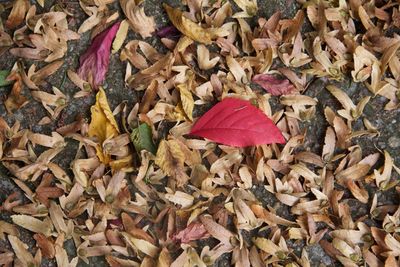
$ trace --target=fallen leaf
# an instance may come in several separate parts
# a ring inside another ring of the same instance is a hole
[[[173,237],[174,240],[178,240],[182,243],[189,243],[189,242],[207,238],[211,236],[210,235],[207,231],[202,223],[194,222],[190,224],[186,227],[186,228],[180,231],[175,235]]]
[[[144,11],[144,7],[138,5],[136,0],[120,0],[121,7],[129,21],[131,27],[135,32],[140,34],[143,38],[150,37],[155,30],[155,26],[156,26],[154,18],[146,15]]]
[[[52,229],[52,224],[49,220],[45,220],[43,221],[28,215],[12,215],[11,217],[14,223],[18,225],[35,233],[40,233],[46,236],[50,236]]]
[[[154,155],[155,155],[157,150],[152,138],[152,132],[151,128],[148,124],[144,123],[141,123],[137,128],[133,129],[130,137],[135,147],[136,152],[140,155],[141,150],[146,150],[150,152]]]
[[[7,80],[8,75],[9,77],[10,72],[6,70],[0,70],[0,87],[6,86],[13,83],[11,82],[13,81]]]
[[[53,243],[47,237],[42,234],[36,234],[32,237],[36,240],[37,245],[41,250],[42,253],[45,258],[51,259],[55,257],[55,248]]]
[[[88,49],[80,58],[80,66],[78,70],[78,75],[83,79],[89,82],[93,90],[94,89],[98,89],[98,86],[104,81],[108,68],[110,57],[110,49],[114,38],[120,26],[120,22],[118,22],[106,30],[102,32],[94,38],[91,45]]]
[[[30,6],[29,1],[27,0],[17,0],[15,1],[14,1],[12,9],[5,24],[8,29],[14,29],[18,26],[24,21],[25,17],[26,14]]]
[[[108,164],[111,160],[110,155],[108,155],[106,151],[103,151],[102,145],[105,140],[115,137],[119,134],[119,130],[118,125],[110,108],[107,99],[106,94],[101,86],[96,96],[96,103],[91,108],[91,121],[89,125],[88,133],[89,137],[95,137],[98,143],[96,147],[96,154],[102,163]]]
[[[242,147],[275,143],[285,143],[285,139],[279,129],[273,123],[263,112],[252,105],[247,101],[235,98],[226,98],[216,105],[199,119],[192,128],[190,134],[205,138],[227,145]]]
[[[21,94],[23,86],[21,75],[16,71],[12,71],[8,77],[7,78],[8,81],[14,81],[14,83],[10,93],[7,98],[4,104],[8,112],[11,113],[20,108],[27,103],[28,99],[24,96]]]
[[[112,54],[113,54],[117,53],[122,46],[127,36],[129,28],[129,25],[127,21],[125,20],[124,19],[121,23],[119,28],[117,32],[114,40],[112,44]]]
[[[177,28],[175,26],[171,25],[170,26],[166,26],[161,28],[156,31],[157,36],[161,38],[167,38],[176,39],[180,37],[181,35],[181,34]]]
[[[293,93],[296,89],[290,82],[289,80],[285,79],[279,79],[274,76],[275,75],[262,74],[258,74],[254,76],[253,75],[252,82],[253,82],[259,85],[268,92],[275,96],[277,96],[289,94]]]
[[[179,31],[193,40],[202,43],[207,44],[211,44],[213,36],[209,30],[203,28],[188,18],[184,16],[183,12],[177,8],[173,8],[165,4],[164,3],[164,7],[167,13],[169,18],[174,25]]]
[[[30,248],[17,237],[9,234],[8,239],[13,249],[16,256],[24,266],[36,266],[36,262],[31,253],[29,253],[28,248]]]
[[[181,84],[176,87],[179,90],[180,94],[180,98],[182,106],[182,108],[185,114],[189,119],[191,121],[193,120],[193,116],[192,115],[194,107],[194,102],[192,94],[189,89],[189,86],[186,82],[185,84]]]
[[[183,170],[185,158],[184,152],[180,148],[179,144],[174,140],[162,140],[159,145],[156,155],[155,162],[163,171],[166,174],[173,177],[177,180],[179,186],[185,184],[189,177],[185,174]]]

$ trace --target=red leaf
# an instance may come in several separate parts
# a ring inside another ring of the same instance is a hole
[[[112,42],[120,26],[120,22],[117,22],[112,26],[99,34],[94,38],[92,43],[88,50],[80,57],[80,66],[78,71],[78,75],[83,79],[89,82],[93,89],[97,89],[98,87],[104,80],[108,69],[110,53]]]
[[[260,110],[247,101],[235,98],[226,98],[216,105],[199,119],[191,130],[190,134],[209,139],[213,141],[228,145],[239,147],[243,147],[263,144],[278,143],[285,143],[285,139],[280,131],[268,117]]]
[[[279,79],[272,75],[264,74],[257,74],[259,75],[255,75],[252,79],[252,83],[253,82],[259,85],[268,92],[275,96],[290,94],[294,91],[295,91],[295,87],[291,84],[289,80],[285,79]]]
[[[207,231],[202,223],[190,223],[188,227],[182,230],[176,234],[173,238],[173,240],[179,241],[182,243],[188,243],[192,241],[193,241],[210,237],[210,235]]]

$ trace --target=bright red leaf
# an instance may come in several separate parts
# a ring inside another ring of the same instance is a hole
[[[295,91],[295,87],[291,84],[289,80],[285,79],[279,79],[274,76],[275,75],[261,74],[257,74],[259,75],[255,75],[252,79],[252,83],[253,82],[259,85],[268,92],[275,96],[290,94],[294,91]]]
[[[188,243],[192,241],[193,241],[210,237],[210,235],[207,231],[202,223],[190,223],[189,226],[177,233],[173,238],[174,240],[179,241],[182,243]]]
[[[265,144],[276,143],[285,143],[285,139],[280,131],[270,119],[260,110],[247,101],[235,98],[226,98],[216,105],[199,119],[189,134],[209,139],[216,142],[231,146],[242,147]]]
[[[80,57],[80,66],[78,71],[78,75],[83,79],[89,82],[93,89],[97,89],[100,84],[104,81],[108,68],[109,62],[111,45],[120,25],[119,21],[112,26],[105,30],[99,34],[94,38],[92,43],[88,50]]]

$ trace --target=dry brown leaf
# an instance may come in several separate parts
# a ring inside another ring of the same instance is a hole
[[[30,6],[29,1],[27,0],[18,0],[14,1],[12,9],[5,24],[7,28],[11,29],[15,29],[18,26],[24,21],[26,13],[27,13]]]
[[[19,109],[27,103],[28,99],[24,96],[22,94],[23,85],[21,75],[16,71],[12,71],[8,77],[7,76],[7,80],[12,81],[14,81],[14,83],[10,93],[7,98],[4,104],[6,108],[9,113],[13,113],[15,110]]]
[[[120,0],[121,7],[129,21],[131,27],[135,32],[140,34],[143,38],[150,37],[155,30],[156,25],[153,17],[150,17],[145,14],[143,5],[142,7],[138,5],[135,0]]]
[[[12,215],[11,217],[14,223],[18,225],[35,233],[39,233],[44,235],[48,237],[51,234],[53,226],[51,222],[47,219],[43,221],[28,215]]]

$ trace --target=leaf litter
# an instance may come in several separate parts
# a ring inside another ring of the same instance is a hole
[[[154,17],[146,13],[145,1],[125,0],[79,1],[80,7],[88,17],[75,32],[68,28],[74,14],[60,5],[55,5],[46,13],[39,7],[24,0],[17,0],[0,6],[8,15],[0,26],[1,48],[20,58],[44,62],[40,69],[33,62],[26,71],[22,60],[17,62],[11,71],[1,70],[0,86],[10,86],[11,90],[3,104],[9,113],[20,109],[30,101],[39,101],[48,114],[38,122],[43,125],[57,120],[69,101],[62,89],[52,86],[52,92],[45,91],[46,79],[61,67],[69,44],[90,32],[92,44],[80,58],[79,68],[67,70],[67,76],[79,89],[74,98],[97,94],[88,121],[82,118],[56,129],[49,135],[21,128],[20,121],[10,125],[0,117],[0,159],[16,185],[24,194],[14,193],[7,196],[0,208],[11,220],[0,220],[0,239],[8,241],[9,246],[0,250],[0,264],[6,266],[38,266],[44,264],[44,258],[52,260],[59,266],[75,266],[81,261],[88,263],[91,257],[104,256],[109,266],[212,266],[223,255],[229,254],[233,266],[312,266],[306,248],[296,254],[289,242],[303,242],[307,245],[319,244],[331,258],[345,266],[397,266],[400,256],[399,207],[379,203],[379,193],[395,188],[398,193],[398,177],[400,171],[389,152],[380,151],[366,155],[353,139],[362,135],[379,136],[379,130],[362,114],[370,100],[378,95],[387,99],[385,110],[396,110],[399,105],[399,35],[386,35],[391,27],[398,27],[399,4],[392,2],[345,1],[331,2],[298,0],[302,7],[293,18],[282,18],[279,11],[268,18],[259,17],[255,25],[248,20],[256,15],[260,7],[254,0],[210,1],[190,0],[179,8],[163,4],[171,24],[158,29]],[[327,80],[326,89],[340,104],[341,110],[323,105],[327,125],[320,154],[305,148],[306,133],[303,124],[314,120],[318,99],[304,94],[315,77]],[[128,90],[136,90],[143,97],[131,110],[124,102],[112,111],[103,85],[109,65],[111,53],[116,54],[126,66],[125,81]],[[371,94],[356,102],[334,82],[346,78],[366,85]],[[71,138],[80,144],[69,171],[54,163],[54,158],[62,153]],[[275,196],[279,205],[286,206],[290,214],[286,217],[274,206],[264,205],[254,192],[256,186]],[[353,219],[349,204],[351,199],[371,205],[370,214]],[[36,246],[33,250],[21,238],[22,228],[32,233]],[[161,53],[146,38],[157,35],[166,49]],[[315,30],[304,34],[301,30],[307,18]],[[77,251],[72,255],[63,246],[70,239]],[[354,126],[361,118],[366,130],[356,130]],[[207,106],[209,110],[200,116],[198,110]],[[198,240],[213,240],[203,247]],[[25,87],[29,89],[30,99],[22,93]],[[270,105],[272,99],[279,101],[280,107]],[[163,134],[162,129],[168,122],[171,127]],[[254,89],[255,84],[261,86],[265,91]],[[138,34],[141,38],[132,38],[131,32]],[[44,148],[40,154],[34,151],[38,147]],[[371,194],[371,186],[380,192]],[[37,1],[42,8],[46,1]]]

